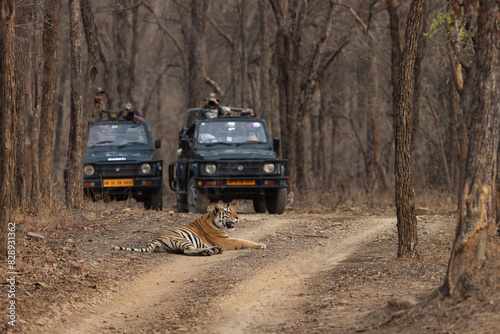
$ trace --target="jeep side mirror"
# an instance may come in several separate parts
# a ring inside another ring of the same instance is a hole
[[[276,136],[273,140],[273,150],[278,153],[280,149],[280,139],[277,137]]]
[[[155,142],[155,148],[157,149],[161,148],[161,140],[157,139]]]
[[[180,138],[179,147],[184,151],[188,151],[190,148],[190,143],[189,139],[185,136]]]

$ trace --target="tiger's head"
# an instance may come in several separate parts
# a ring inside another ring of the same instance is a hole
[[[237,213],[231,208],[229,204],[227,204],[223,207],[216,203],[214,210],[212,212],[214,216],[213,221],[213,225],[217,228],[224,230],[234,230],[239,219]]]

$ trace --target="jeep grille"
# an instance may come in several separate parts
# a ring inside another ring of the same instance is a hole
[[[219,172],[221,175],[234,176],[238,176],[261,175],[261,164],[257,163],[226,163],[228,164],[221,163],[219,166]]]
[[[127,176],[138,174],[138,164],[120,164],[116,165],[95,165],[96,170],[96,174],[104,177]]]

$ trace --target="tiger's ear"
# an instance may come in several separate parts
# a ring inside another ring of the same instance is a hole
[[[216,204],[215,207],[214,212],[216,212],[217,213],[221,211],[222,207],[218,204]]]

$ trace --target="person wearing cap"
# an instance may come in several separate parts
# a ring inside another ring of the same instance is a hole
[[[92,122],[96,120],[97,119],[102,119],[103,117],[103,112],[105,108],[105,105],[103,101],[103,96],[106,92],[100,87],[96,87],[95,91],[94,102],[94,107],[91,116],[91,120]]]
[[[241,111],[240,115],[242,116],[249,117],[256,117],[256,115],[252,109],[248,109]]]
[[[134,108],[133,107],[131,103],[126,103],[121,106],[120,111],[119,119],[124,120],[133,120],[128,116],[130,111],[131,112],[132,112],[134,116],[133,119],[135,119],[139,120],[144,121],[144,119],[140,113],[139,111]]]
[[[223,116],[226,114],[225,113],[220,104],[220,102],[215,93],[211,93],[208,98],[203,99],[204,104],[200,111],[197,117],[214,118],[215,118],[219,116]]]

